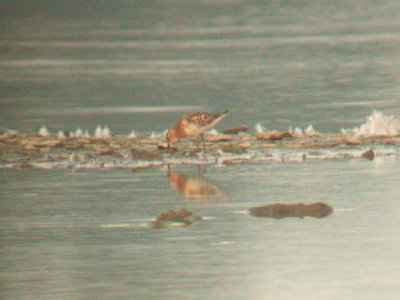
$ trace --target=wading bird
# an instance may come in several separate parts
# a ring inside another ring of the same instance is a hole
[[[177,121],[173,128],[169,129],[166,135],[167,140],[168,144],[168,150],[170,150],[170,147],[180,139],[186,137],[197,137],[197,147],[199,151],[200,138],[202,139],[204,151],[205,151],[205,143],[203,133],[208,130],[212,128],[220,122],[224,118],[229,114],[228,109],[227,111],[214,113],[198,112],[189,114],[182,117]]]

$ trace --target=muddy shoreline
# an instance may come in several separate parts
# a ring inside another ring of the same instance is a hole
[[[23,133],[5,131],[0,134],[0,168],[42,168],[46,169],[59,168],[89,169],[98,168],[129,168],[135,170],[168,164],[223,164],[227,166],[256,162],[285,162],[334,159],[368,159],[372,160],[377,157],[398,155],[400,151],[400,136],[378,136],[360,137],[343,134],[317,134],[310,136],[296,137],[288,132],[258,133],[252,133],[232,130],[233,134],[214,133],[205,135],[207,153],[198,150],[194,139],[185,139],[176,144],[176,148],[169,153],[166,148],[165,138],[161,135],[147,136],[143,135],[131,136],[116,135],[103,138],[98,138],[81,136],[67,137],[49,134]]]

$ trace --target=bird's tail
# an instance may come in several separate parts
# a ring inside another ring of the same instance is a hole
[[[229,114],[229,110],[225,110],[224,112],[219,112],[215,114],[217,118],[221,116],[225,116]]]

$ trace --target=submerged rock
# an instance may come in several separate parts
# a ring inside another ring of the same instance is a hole
[[[375,154],[372,148],[366,151],[361,154],[361,157],[369,160],[373,160],[375,156]]]
[[[333,212],[333,208],[325,203],[319,202],[307,205],[302,203],[298,204],[272,204],[256,207],[250,208],[250,215],[257,217],[266,217],[270,218],[279,219],[287,217],[296,217],[303,218],[306,216],[321,218],[325,217],[329,215]]]
[[[174,211],[172,210],[159,214],[156,220],[151,222],[151,227],[154,229],[158,229],[167,227],[172,223],[181,223],[185,226],[191,225],[195,221],[203,220],[201,216],[197,215],[192,212],[183,208],[178,211]]]

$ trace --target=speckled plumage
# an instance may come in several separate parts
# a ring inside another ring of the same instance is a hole
[[[166,136],[169,146],[175,143],[180,139],[186,137],[196,137],[200,136],[203,132],[208,130],[212,128],[219,123],[222,119],[228,115],[228,110],[223,112],[213,113],[201,112],[197,112],[186,115],[180,118],[176,123],[173,128],[169,129]]]

